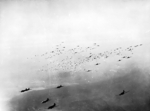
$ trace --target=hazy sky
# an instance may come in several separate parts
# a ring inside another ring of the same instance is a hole
[[[28,76],[32,77],[31,72],[34,76],[34,70],[39,65],[26,59],[27,57],[31,57],[36,54],[41,54],[45,52],[50,50],[54,45],[58,44],[63,41],[68,47],[72,47],[77,44],[79,44],[82,46],[95,42],[100,43],[103,50],[111,48],[115,48],[119,46],[128,46],[137,44],[142,43],[146,44],[145,46],[149,46],[150,40],[150,2],[147,0],[46,0],[35,0],[20,0],[16,1],[2,0],[0,2],[0,79],[2,87],[6,86],[10,86],[14,87],[18,82],[13,84],[11,80],[12,78],[21,81],[25,80],[21,77]],[[148,50],[148,47],[147,48],[144,50]]]

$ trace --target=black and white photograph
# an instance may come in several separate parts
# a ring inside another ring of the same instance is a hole
[[[0,0],[0,111],[150,111],[150,0]]]

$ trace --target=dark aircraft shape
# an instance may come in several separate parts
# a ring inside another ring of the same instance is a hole
[[[60,85],[55,88],[60,88],[64,86]]]
[[[21,92],[25,92],[30,90],[30,88],[25,88],[27,89],[21,90]]]
[[[53,105],[48,107],[48,109],[51,109],[55,107],[56,106],[55,102]]]
[[[97,63],[94,65],[99,65],[101,63]]]
[[[90,72],[92,70],[87,70],[87,72]]]
[[[42,103],[45,103],[49,101],[49,98],[45,99],[47,100],[42,101]]]
[[[130,92],[128,91],[123,90],[119,95],[120,96],[125,95],[123,94]]]

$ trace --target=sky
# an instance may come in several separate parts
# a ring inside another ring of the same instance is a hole
[[[45,61],[41,61],[41,63],[37,63],[38,59],[31,60],[27,60],[27,58],[31,58],[35,55],[41,54],[51,50],[56,45],[64,41],[67,48],[72,48],[76,45],[79,45],[83,47],[87,46],[95,42],[99,43],[101,46],[101,51],[112,49],[120,46],[125,47],[142,43],[145,47],[140,51],[145,54],[146,61],[148,60],[149,54],[150,29],[150,2],[147,0],[81,0],[56,0],[36,0],[38,1],[30,0],[16,0],[12,1],[8,0],[1,0],[0,3],[0,82],[0,86],[4,91],[0,93],[0,95],[4,96],[8,90],[13,92],[15,90],[23,86],[21,82],[25,81],[38,80],[42,76],[35,77],[37,74],[37,70],[41,64],[47,63]],[[24,82],[25,86],[30,84]]]

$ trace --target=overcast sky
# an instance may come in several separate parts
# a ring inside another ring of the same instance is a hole
[[[38,64],[36,64],[32,61],[26,59],[27,57],[31,57],[37,54],[41,54],[50,50],[54,46],[64,41],[68,47],[72,47],[79,44],[82,46],[87,45],[93,42],[101,43],[102,50],[106,50],[111,48],[115,48],[121,46],[128,46],[137,44],[141,43],[145,44],[146,52],[149,46],[148,43],[150,43],[150,3],[148,0],[81,0],[40,0],[35,1],[33,0],[20,0],[16,1],[2,0],[0,2],[0,86],[2,87],[9,86],[13,87],[17,86],[19,82],[12,83],[12,78],[18,81],[24,81],[23,77],[27,76],[32,78],[31,72],[34,76],[34,69],[38,68]]]

